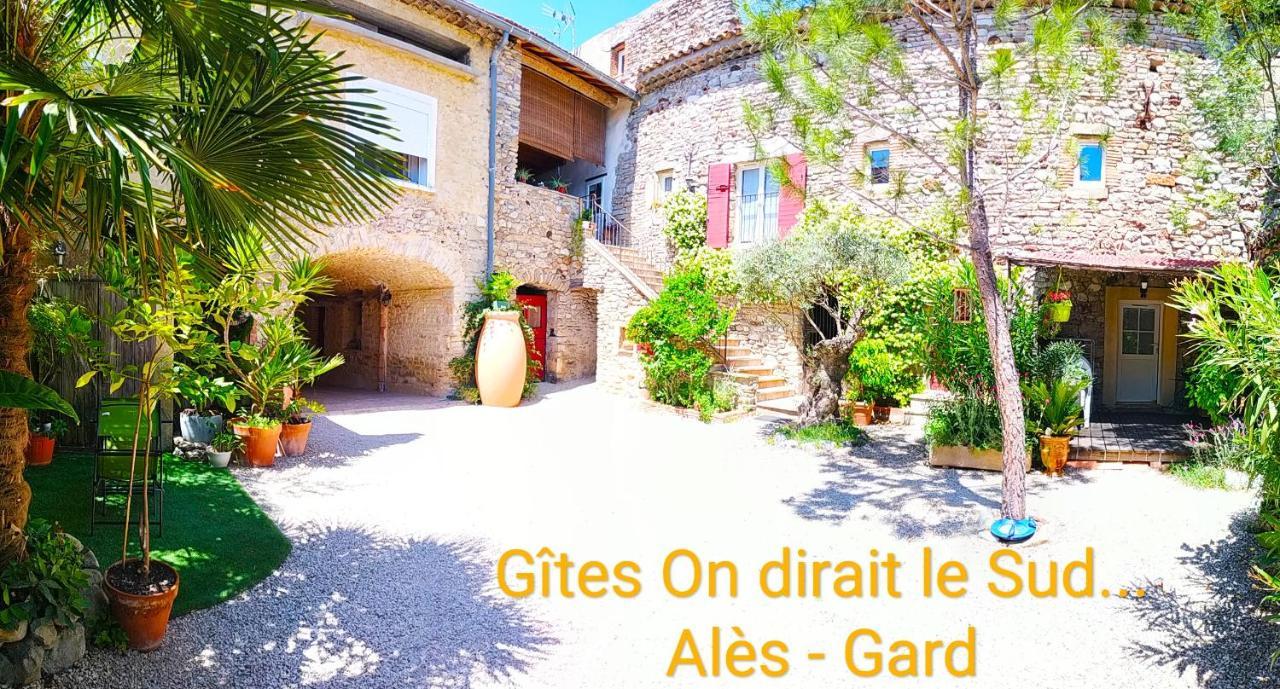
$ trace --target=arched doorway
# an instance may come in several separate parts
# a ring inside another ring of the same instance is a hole
[[[317,385],[380,391],[391,390],[443,395],[453,388],[448,363],[456,354],[457,313],[453,280],[436,266],[418,257],[396,253],[384,248],[345,249],[323,256],[324,272],[336,282],[332,294],[316,296],[301,312],[312,342],[327,354],[342,354],[347,363],[322,377]]]

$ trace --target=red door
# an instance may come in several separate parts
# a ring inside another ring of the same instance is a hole
[[[517,294],[517,301],[521,304],[525,320],[534,332],[534,341],[529,352],[530,357],[539,363],[539,380],[545,380],[545,358],[547,339],[547,298],[545,294]]]

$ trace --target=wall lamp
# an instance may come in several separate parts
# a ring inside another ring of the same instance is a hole
[[[1140,298],[1145,299],[1148,297],[1149,281],[1147,277],[1142,277],[1140,281]]]
[[[63,241],[59,240],[54,243],[52,250],[55,263],[58,267],[63,267],[65,262],[68,251],[66,245]]]

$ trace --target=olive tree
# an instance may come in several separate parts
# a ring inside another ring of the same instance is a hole
[[[999,295],[991,236],[1000,234],[1010,216],[1003,212],[1016,192],[1020,203],[1034,203],[1056,186],[1054,161],[1071,152],[1069,120],[1086,86],[1098,85],[1108,95],[1117,81],[1120,33],[1090,0],[994,1],[990,29],[979,21],[976,3],[951,0],[761,0],[748,4],[749,36],[763,48],[762,73],[771,98],[767,104],[746,105],[744,117],[759,141],[781,139],[806,154],[810,182],[820,178],[867,209],[966,252],[974,263],[992,359],[1004,439],[1003,516],[1025,518],[1025,462],[1023,405],[1009,327],[1009,306]],[[859,146],[871,132],[920,161],[915,176],[891,172],[877,176]]]
[[[803,313],[813,331],[820,333],[821,340],[806,348],[803,330],[784,326],[803,354],[805,396],[800,412],[800,424],[812,424],[838,415],[843,381],[850,368],[850,353],[864,333],[863,320],[892,285],[907,278],[908,262],[903,252],[864,229],[862,219],[845,214],[823,214],[815,218],[812,214],[790,237],[745,252],[737,259],[737,276],[743,301],[773,306],[770,312],[789,320],[796,312]],[[834,332],[827,332],[814,320],[811,308],[822,308],[834,324]]]

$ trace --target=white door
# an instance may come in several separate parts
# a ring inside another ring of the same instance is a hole
[[[1117,402],[1156,403],[1159,396],[1159,360],[1162,305],[1142,302],[1127,303],[1121,302],[1120,307],[1120,347],[1117,370]]]

